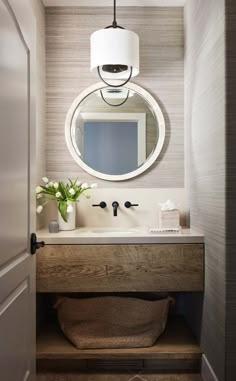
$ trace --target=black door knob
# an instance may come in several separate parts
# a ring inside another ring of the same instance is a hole
[[[31,253],[32,255],[36,253],[36,250],[40,248],[45,246],[45,242],[43,241],[38,242],[37,239],[37,237],[35,233],[32,233],[31,236],[30,245]]]

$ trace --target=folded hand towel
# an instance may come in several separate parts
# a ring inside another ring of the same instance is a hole
[[[154,228],[150,228],[149,231],[151,233],[165,233],[176,232],[176,233],[181,231],[181,227],[175,228],[158,228],[152,227]]]

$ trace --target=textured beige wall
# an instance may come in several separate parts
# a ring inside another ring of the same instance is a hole
[[[36,148],[36,164],[35,168],[36,172],[35,177],[36,184],[41,183],[41,179],[46,173],[46,151],[45,147],[46,141],[46,115],[45,117],[46,109],[46,99],[45,95],[46,91],[46,77],[45,44],[45,9],[43,5],[41,0],[32,0],[32,6],[36,21],[36,79],[35,83],[36,89],[36,142],[35,146]],[[43,216],[37,216],[37,228],[40,228],[43,224]]]
[[[45,137],[46,133],[45,110],[45,99],[46,83],[45,76],[46,78],[45,51],[45,10],[41,0],[32,0],[32,5],[36,20],[37,41],[36,42],[36,107],[36,181],[39,182],[42,176],[44,176],[46,172],[46,162]]]
[[[150,170],[137,178],[120,183],[116,183],[115,187],[166,188],[180,188],[184,186],[184,144],[183,111],[183,61],[184,57],[183,20],[183,8],[154,8],[130,7],[126,8],[118,7],[118,20],[121,25],[137,32],[140,38],[141,67],[139,76],[133,81],[148,90],[159,101],[166,121],[167,133],[165,145],[160,157]],[[74,161],[70,155],[66,146],[64,136],[64,125],[67,111],[74,98],[87,87],[98,82],[98,78],[91,74],[89,70],[90,52],[89,41],[91,32],[110,24],[113,10],[109,7],[101,8],[77,8],[61,7],[59,8],[46,8],[46,62],[47,84],[47,164],[47,175],[54,179],[69,177],[79,177],[82,181],[93,182],[94,178],[82,170]],[[114,187],[115,183],[96,180],[101,187]]]
[[[225,266],[226,262],[225,241],[225,224],[226,150],[225,95],[225,5],[224,0],[188,0],[185,9],[185,33],[186,39],[185,88],[186,180],[190,204],[191,226],[201,230],[205,235],[205,290],[201,331],[201,340],[202,348],[209,362],[220,381],[226,380],[225,375],[225,324],[226,320],[225,311]],[[200,315],[200,304],[196,303],[197,311],[192,305],[191,317]],[[195,321],[191,319],[190,324]]]

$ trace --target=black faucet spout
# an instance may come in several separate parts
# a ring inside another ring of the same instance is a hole
[[[112,204],[113,210],[113,216],[117,216],[117,212],[119,205],[120,204],[116,201],[115,200]]]

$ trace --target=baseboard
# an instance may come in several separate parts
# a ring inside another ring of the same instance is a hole
[[[202,356],[201,374],[203,381],[219,381],[213,369],[210,364],[205,355]]]

